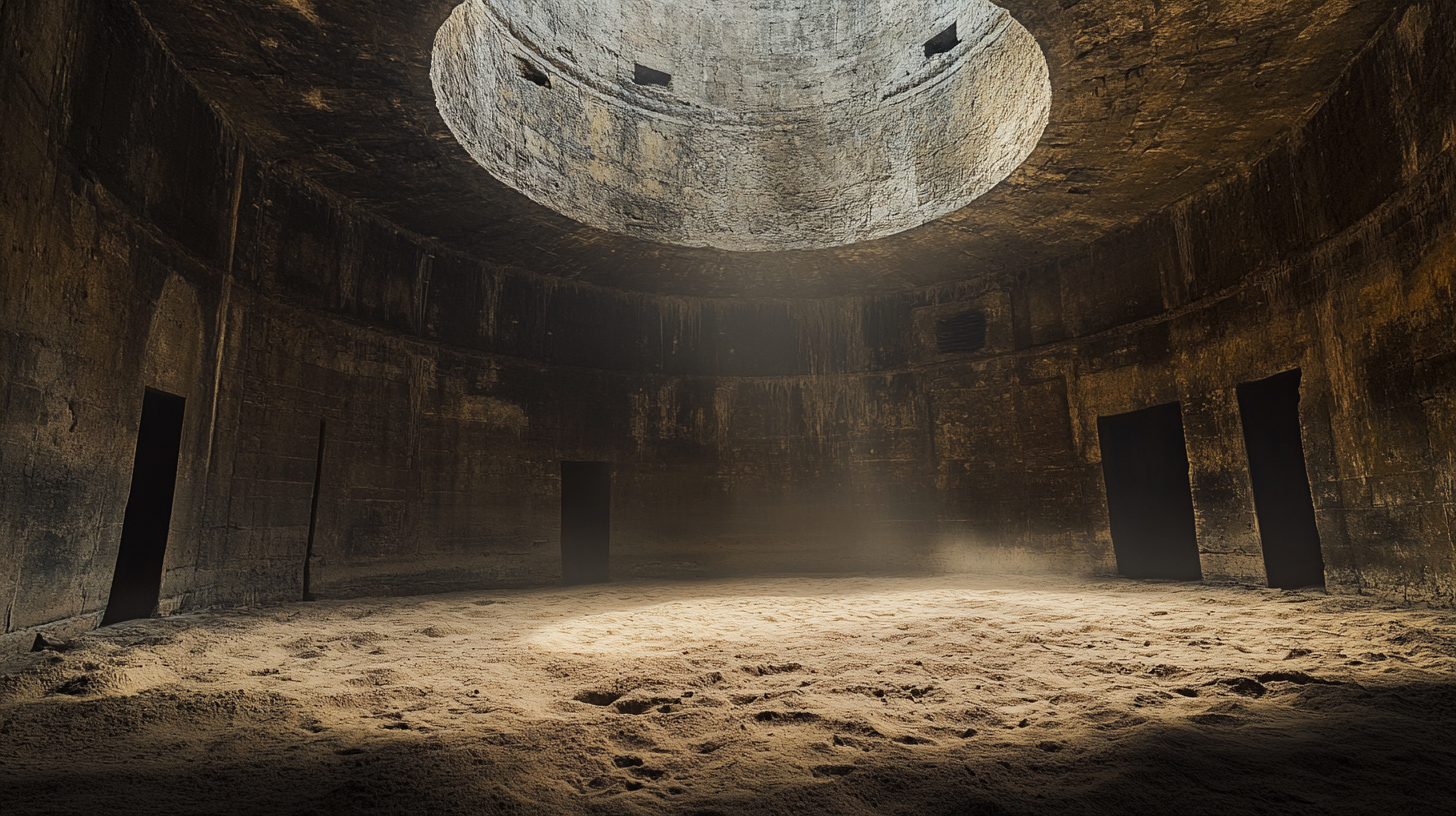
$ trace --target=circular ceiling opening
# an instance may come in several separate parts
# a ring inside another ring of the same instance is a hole
[[[742,251],[825,248],[883,237],[923,224],[963,207],[1007,177],[1032,152],[1046,125],[1051,96],[1046,62],[1034,38],[1004,10],[984,0],[838,0],[832,3],[749,0],[632,0],[542,3],[531,0],[469,0],[455,10],[436,36],[431,73],[439,109],[457,139],[493,176],[536,201],[584,224],[652,241]]]

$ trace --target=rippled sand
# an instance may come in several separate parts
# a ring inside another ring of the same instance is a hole
[[[1402,608],[1364,598],[1167,584],[996,576],[930,578],[798,577],[465,593],[416,598],[320,602],[131,622],[87,635],[65,650],[13,657],[0,664],[0,804],[5,814],[56,813],[781,813],[785,814],[952,813],[1456,813],[1456,613]]]

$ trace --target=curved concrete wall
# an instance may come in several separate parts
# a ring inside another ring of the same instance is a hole
[[[651,2],[552,4],[468,0],[439,29],[431,73],[441,113],[460,143],[492,175],[536,201],[585,224],[653,241],[743,251],[825,248],[892,235],[960,209],[1010,175],[1035,148],[1046,125],[1051,96],[1047,64],[1037,43],[1008,13],[984,0],[940,0],[912,3],[864,2],[783,6],[743,3],[668,5]],[[923,44],[953,23],[959,40],[936,54]],[[639,64],[656,69],[660,85],[636,82]]]
[[[1183,405],[1206,578],[1259,582],[1263,575],[1232,387],[1297,365],[1305,369],[1304,440],[1332,588],[1452,603],[1456,393],[1453,274],[1456,269],[1456,104],[1443,91],[1456,83],[1456,13],[1436,4],[1414,4],[1361,55],[1323,108],[1262,163],[1061,263],[1007,275],[1000,286],[948,287],[896,296],[828,301],[712,301],[628,295],[490,267],[395,230],[252,153],[171,65],[129,4],[11,2],[3,7],[4,37],[28,46],[5,54],[0,161],[0,355],[5,371],[0,447],[0,594],[7,633],[63,619],[86,626],[100,615],[114,564],[143,387],[161,387],[188,396],[183,462],[161,609],[298,598],[322,420],[325,439],[313,580],[320,596],[546,582],[556,579],[557,460],[610,459],[617,468],[613,569],[617,576],[686,576],[763,570],[1044,569],[1109,573],[1111,562],[1095,417],[1178,399]],[[976,353],[942,356],[933,350],[934,319],[972,307],[988,316],[987,347]]]

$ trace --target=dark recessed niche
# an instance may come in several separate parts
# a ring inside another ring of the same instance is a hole
[[[650,85],[666,87],[670,85],[672,78],[671,74],[653,69],[634,62],[634,71],[633,82],[638,85]]]
[[[976,309],[937,320],[935,325],[936,343],[937,351],[941,353],[961,353],[981,350],[985,346],[987,323],[984,312]]]
[[[1269,587],[1290,589],[1325,585],[1325,567],[1303,447],[1299,405],[1301,372],[1297,369],[1258,382],[1238,384],[1237,392],[1260,536],[1262,541]]]
[[[549,76],[539,67],[525,59],[517,57],[518,69],[521,77],[543,88],[550,88],[551,84]]]
[[[1119,573],[1130,578],[1199,581],[1202,577],[1195,516],[1190,485],[1189,466],[1180,403],[1172,403],[1126,414],[1098,417],[1098,430],[1112,542]]]
[[[150,617],[159,600],[178,473],[185,407],[185,398],[147,388],[144,394],[129,496],[125,509],[113,581],[101,625],[105,626],[133,619]]]
[[[953,22],[950,26],[929,40],[924,45],[924,52],[927,59],[933,56],[948,52],[961,42],[957,35],[957,24]]]
[[[561,546],[563,583],[568,585],[605,582],[609,580],[610,542],[611,463],[599,461],[561,461]]]

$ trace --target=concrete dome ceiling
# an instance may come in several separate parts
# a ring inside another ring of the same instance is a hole
[[[893,291],[948,282],[992,279],[1084,251],[1089,242],[1123,229],[1261,157],[1319,104],[1355,54],[1402,3],[1397,0],[1194,0],[1172,3],[1155,0],[1005,0],[1002,4],[1043,48],[1052,86],[1048,127],[1026,162],[984,196],[925,225],[883,238],[826,249],[750,252],[657,243],[584,225],[526,197],[484,170],[460,144],[440,115],[430,74],[435,38],[460,0],[137,0],[145,16],[206,95],[268,157],[400,227],[494,264],[626,290],[701,296],[823,297]]]
[[[469,0],[454,11],[435,42],[432,76],[443,117],[467,151],[495,177],[535,201],[585,224],[651,241],[742,251],[820,249],[889,236],[959,210],[1003,180],[1031,153],[1045,128],[1050,101],[1047,65],[1035,40],[1005,11],[984,0],[856,0],[792,5],[720,0],[531,3],[520,0]]]

